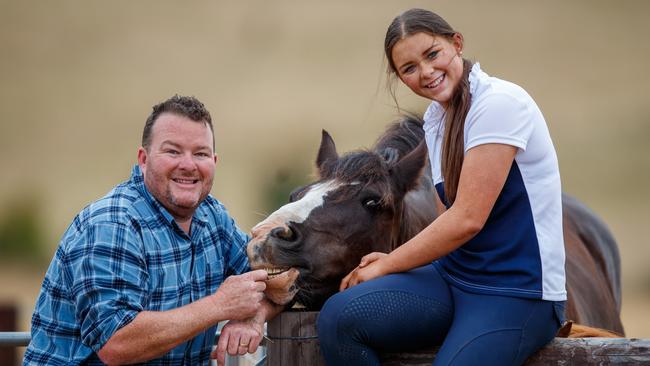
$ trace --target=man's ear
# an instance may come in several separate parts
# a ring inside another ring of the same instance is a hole
[[[145,173],[146,169],[147,160],[148,158],[146,149],[143,147],[139,147],[138,149],[137,156],[138,164],[143,174]]]
[[[215,166],[218,163],[219,159],[219,157],[217,153],[213,153],[215,154],[213,155]]]

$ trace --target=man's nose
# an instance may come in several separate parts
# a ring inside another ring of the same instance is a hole
[[[181,158],[179,162],[179,168],[187,170],[193,170],[197,167],[196,166],[193,155],[191,152],[186,153],[182,154]]]

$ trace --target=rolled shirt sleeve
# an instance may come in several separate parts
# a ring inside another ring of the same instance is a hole
[[[149,280],[141,242],[136,235],[134,229],[124,224],[111,222],[100,222],[87,227],[76,239],[81,243],[71,245],[72,250],[67,253],[65,266],[68,279],[70,295],[76,306],[76,320],[81,325],[80,330],[82,343],[97,353],[116,331],[130,322],[145,308],[148,301]]]

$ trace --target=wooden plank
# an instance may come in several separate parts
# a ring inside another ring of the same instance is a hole
[[[555,364],[569,365],[650,365],[650,339],[604,338],[556,338],[526,361],[525,365],[531,366],[557,365]],[[419,366],[430,365],[435,357],[436,349],[412,353],[387,353],[382,356],[382,366]]]
[[[532,366],[551,365],[557,364],[566,365],[650,365],[650,339],[602,338],[556,338],[548,345],[532,356],[524,365]],[[282,312],[268,324],[267,361],[267,366],[325,366],[324,361],[321,354],[317,337],[316,324],[318,312],[290,312]],[[386,353],[381,355],[382,365],[387,366],[429,366],[434,359],[437,348],[419,352],[401,353]]]
[[[438,347],[430,350],[424,350],[420,352],[385,353],[380,355],[381,362],[382,366],[402,366],[406,365],[411,366],[430,366],[435,357]]]
[[[650,339],[622,338],[556,338],[548,345],[529,358],[525,365],[537,366],[561,363],[579,365],[589,364],[606,365],[610,364],[621,365],[650,365]]]

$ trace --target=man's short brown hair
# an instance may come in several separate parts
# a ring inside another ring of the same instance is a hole
[[[156,121],[159,116],[164,113],[171,113],[191,119],[193,121],[206,124],[210,129],[213,135],[213,150],[214,148],[214,132],[210,113],[199,100],[192,96],[184,96],[174,95],[174,96],[154,106],[151,113],[147,119],[143,130],[142,139],[142,147],[148,150],[151,140],[151,132]]]

